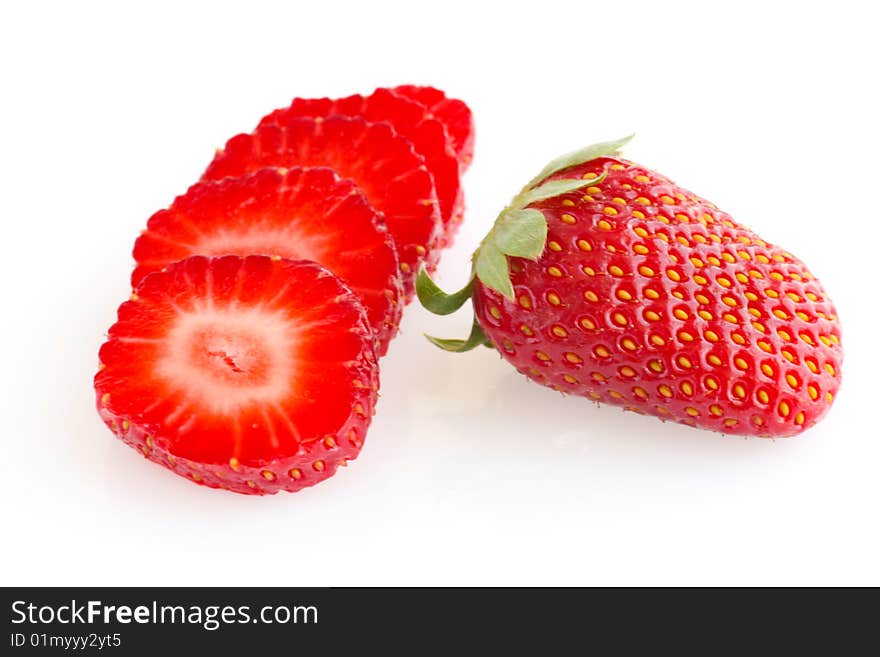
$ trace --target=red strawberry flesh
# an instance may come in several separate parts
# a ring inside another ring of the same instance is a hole
[[[132,283],[135,287],[146,275],[192,255],[206,256],[263,254],[318,262],[338,276],[361,298],[376,336],[378,354],[383,355],[398,326],[402,308],[402,288],[395,247],[379,216],[353,182],[341,179],[329,168],[293,168],[286,172],[273,169],[264,169],[242,177],[197,183],[165,210],[159,211],[150,218],[146,231],[138,238],[133,251],[137,266],[132,275]]]
[[[396,132],[412,142],[416,152],[424,158],[425,165],[433,177],[437,193],[439,206],[444,225],[444,240],[447,245],[461,221],[463,213],[463,197],[460,186],[458,160],[447,135],[444,124],[432,116],[423,104],[387,89],[378,89],[369,96],[354,95],[338,99],[296,99],[286,108],[274,111],[260,121],[260,126],[284,124],[287,119],[298,117],[326,117],[337,115],[361,117],[369,122],[386,122],[392,125]]]
[[[471,110],[463,101],[447,97],[444,92],[432,87],[412,85],[404,85],[393,88],[393,91],[419,102],[426,106],[434,116],[444,124],[451,139],[453,148],[458,158],[463,171],[468,168],[473,158],[474,148],[474,124]]]
[[[196,255],[145,277],[129,301],[123,303],[99,355],[101,367],[94,380],[99,413],[114,433],[145,456],[201,484],[242,493],[261,494],[297,490],[323,480],[359,453],[376,401],[378,374],[366,313],[355,295],[327,270],[314,263],[258,256],[209,258]]]
[[[351,180],[360,187],[373,207],[382,212],[398,251],[406,298],[411,298],[414,287],[414,280],[422,264],[433,267],[439,255],[438,246],[442,236],[442,223],[432,176],[425,167],[423,158],[414,151],[410,141],[396,134],[389,124],[369,123],[360,118],[334,116],[327,118],[286,118],[282,125],[263,125],[250,134],[240,134],[229,140],[204,173],[203,180],[215,180],[230,176],[239,176],[267,167],[331,167],[342,177]]]

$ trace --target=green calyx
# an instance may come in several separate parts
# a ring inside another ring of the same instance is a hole
[[[492,228],[474,253],[472,274],[467,286],[452,294],[445,294],[433,281],[424,269],[419,273],[415,289],[422,305],[435,314],[446,315],[460,308],[471,296],[475,279],[511,300],[515,297],[509,269],[508,257],[537,260],[544,251],[547,235],[547,220],[540,210],[528,207],[536,202],[566,194],[602,181],[606,173],[590,179],[576,178],[545,181],[551,176],[571,167],[614,154],[631,139],[632,135],[617,140],[595,144],[554,159],[517,194],[498,216]],[[426,336],[434,344],[449,351],[464,352],[482,344],[491,346],[475,319],[470,337],[466,340],[447,340]]]

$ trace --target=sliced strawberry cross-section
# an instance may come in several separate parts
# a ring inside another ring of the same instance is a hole
[[[259,494],[298,490],[327,478],[359,452],[377,400],[378,372],[372,338],[363,306],[338,278],[316,263],[259,256],[192,257],[145,277],[129,301],[123,303],[99,355],[101,366],[94,380],[99,415],[117,436],[152,460],[200,484],[242,493]]]
[[[459,163],[443,123],[432,115],[422,103],[381,87],[368,96],[354,95],[338,99],[321,98],[315,99],[294,99],[289,107],[272,112],[260,121],[260,125],[283,124],[286,119],[297,117],[328,117],[332,115],[359,116],[370,122],[386,122],[391,124],[396,132],[411,141],[417,153],[423,156],[425,165],[433,177],[444,227],[444,243],[448,243],[461,221],[463,214],[463,196],[461,192]]]
[[[414,279],[423,263],[433,268],[439,253],[437,248],[442,236],[442,222],[432,176],[425,166],[423,158],[414,151],[411,142],[397,134],[388,123],[370,123],[361,118],[335,116],[327,118],[288,118],[279,125],[263,125],[250,134],[240,134],[230,139],[204,173],[203,180],[214,180],[229,176],[239,176],[265,167],[324,166],[335,169],[341,177],[350,179],[360,187],[372,205],[383,214],[398,251],[406,298],[410,299],[414,290]]]
[[[411,85],[403,85],[391,89],[395,92],[417,101],[427,107],[433,116],[444,124],[463,171],[468,168],[473,158],[474,148],[474,123],[471,110],[463,101],[447,97],[444,92],[432,87]]]
[[[293,168],[286,172],[275,169],[264,169],[242,177],[196,183],[169,207],[154,214],[133,248],[137,266],[132,275],[132,283],[135,287],[146,275],[192,255],[218,256],[259,254],[318,262],[338,276],[361,298],[376,336],[377,352],[383,355],[398,326],[402,309],[402,286],[395,246],[380,217],[353,182],[341,179],[329,168]]]

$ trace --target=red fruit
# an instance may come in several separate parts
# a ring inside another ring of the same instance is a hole
[[[196,255],[145,277],[130,300],[120,306],[117,319],[99,353],[101,367],[94,380],[100,416],[116,435],[150,459],[203,485],[252,495],[297,490],[332,476],[338,467],[358,455],[372,416],[378,388],[378,370],[365,311],[355,295],[328,271],[315,263],[258,256],[209,258]]]
[[[334,116],[325,119],[307,118],[288,118],[280,125],[262,125],[251,134],[241,134],[229,139],[224,150],[218,153],[203,175],[202,180],[214,180],[229,176],[239,176],[266,167],[330,167],[359,186],[373,207],[382,212],[396,245],[407,299],[411,298],[416,274],[423,263],[433,268],[439,254],[438,246],[443,231],[434,184],[421,156],[415,153],[410,141],[396,134],[389,124],[365,122],[362,118]]]
[[[502,215],[476,255],[473,303],[478,325],[469,343],[480,344],[483,334],[502,356],[528,377],[549,387],[701,428],[730,433],[773,437],[794,435],[813,425],[827,412],[839,388],[842,354],[838,316],[826,292],[804,264],[786,251],[768,243],[711,204],[653,171],[611,155],[623,141],[561,159],[536,178]],[[440,343],[461,351],[462,343]]]
[[[328,117],[333,115],[358,116],[369,122],[388,122],[397,133],[411,141],[416,152],[424,158],[425,165],[433,177],[444,227],[444,239],[448,243],[461,221],[463,214],[463,198],[460,186],[458,161],[448,139],[444,125],[430,114],[424,105],[387,89],[378,89],[369,96],[354,95],[334,100],[328,98],[312,99],[295,99],[289,107],[272,112],[260,121],[260,126],[283,124],[287,119],[297,117]]]
[[[353,182],[341,179],[329,168],[293,169],[286,173],[268,168],[242,177],[197,183],[168,208],[151,216],[146,230],[135,243],[134,254],[137,266],[132,275],[132,283],[135,287],[146,275],[192,255],[239,255],[260,254],[315,261],[339,276],[361,299],[376,337],[377,353],[383,355],[398,326],[402,308],[402,287],[395,247],[379,216]]]
[[[446,97],[445,93],[432,87],[411,85],[403,85],[391,89],[395,92],[417,101],[426,106],[436,118],[444,124],[452,141],[452,145],[463,170],[468,168],[473,158],[474,146],[474,125],[473,118],[470,108],[461,100]]]

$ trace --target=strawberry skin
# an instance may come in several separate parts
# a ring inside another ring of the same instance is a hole
[[[351,181],[341,179],[329,168],[293,168],[289,170],[264,169],[245,176],[195,184],[167,209],[157,212],[150,218],[147,228],[135,243],[133,254],[137,264],[131,278],[135,287],[146,275],[192,255],[210,256],[263,254],[318,262],[338,276],[361,298],[375,334],[378,355],[384,355],[391,339],[397,331],[402,311],[402,284],[395,247],[380,216]]]
[[[487,342],[529,379],[561,391],[696,427],[732,434],[780,437],[795,435],[814,425],[827,413],[840,387],[842,354],[838,316],[828,294],[804,264],[788,252],[765,241],[713,205],[649,169],[611,155],[623,140],[572,166],[551,167],[550,176],[540,176],[517,199],[528,201],[511,211],[518,222],[543,217],[547,235],[527,257],[511,257],[524,243],[510,238],[511,224],[496,226],[478,250],[472,296],[477,326],[468,346]],[[500,242],[510,246],[499,249],[510,268],[480,254]],[[487,259],[504,269],[504,276],[495,275]]]
[[[285,117],[282,123],[261,125],[252,133],[232,137],[207,168],[201,180],[216,180],[231,176],[236,177],[268,167],[330,167],[343,178],[351,180],[361,189],[372,206],[381,212],[397,248],[406,299],[411,298],[417,273],[423,263],[432,269],[437,263],[442,235],[442,222],[433,179],[422,158],[414,150],[411,142],[397,134],[389,124],[368,122],[358,117],[331,116],[327,118]]]
[[[460,180],[459,162],[443,123],[432,115],[422,103],[388,89],[380,88],[368,96],[353,95],[337,99],[322,98],[312,99],[297,98],[286,108],[273,111],[260,121],[259,126],[283,124],[288,118],[303,117],[328,117],[334,115],[361,117],[370,123],[385,122],[390,124],[399,135],[411,141],[416,152],[424,158],[425,165],[433,178],[437,193],[439,207],[444,226],[444,247],[449,245],[463,217],[464,203]]]
[[[358,454],[372,417],[378,389],[378,369],[365,311],[355,295],[335,276],[315,263],[260,256],[210,258],[195,255],[144,278],[129,301],[122,304],[99,354],[100,368],[94,379],[98,412],[116,436],[148,458],[197,483],[245,494],[261,494],[298,490],[327,478]]]

